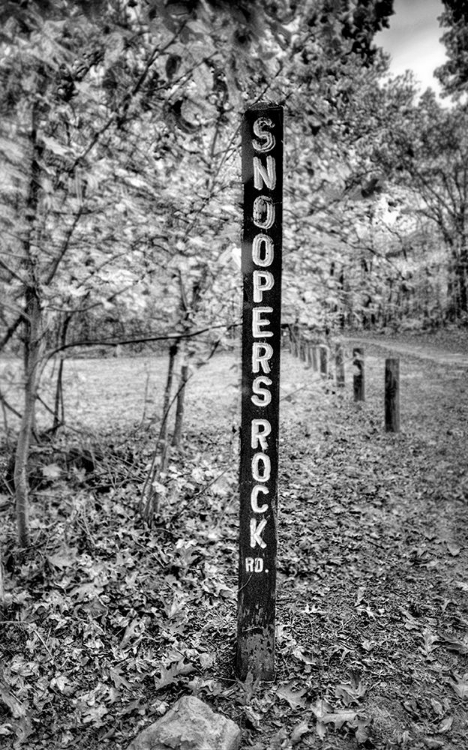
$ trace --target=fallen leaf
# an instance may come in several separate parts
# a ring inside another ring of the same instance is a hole
[[[262,715],[259,713],[254,711],[252,707],[248,706],[243,706],[243,712],[247,722],[249,723],[251,727],[257,731],[260,731]]]
[[[161,667],[160,673],[160,677],[155,679],[155,689],[159,690],[175,682],[178,677],[188,674],[194,670],[192,663],[185,663],[183,659],[177,663],[171,664],[169,668]]]
[[[292,745],[297,744],[301,740],[302,736],[311,731],[310,730],[307,722],[303,721],[296,725],[293,730],[290,738]]]
[[[468,697],[468,674],[465,674],[462,679],[456,676],[456,683],[455,681],[451,683],[454,690],[459,697],[463,699]]]
[[[119,645],[119,649],[123,649],[135,635],[138,626],[141,622],[141,618],[134,618],[127,626],[123,637]]]
[[[59,478],[62,472],[61,468],[58,464],[54,463],[42,467],[42,472],[43,476],[49,479],[55,479]]]
[[[439,733],[443,733],[447,732],[451,729],[453,722],[453,716],[452,716],[445,718],[439,725],[438,731]]]
[[[325,724],[332,723],[338,729],[342,727],[345,722],[353,722],[356,718],[356,712],[351,710],[340,710],[325,715],[322,720]]]
[[[294,690],[292,687],[292,683],[288,683],[288,685],[278,688],[276,695],[280,698],[286,700],[292,709],[299,708],[303,708],[306,706],[306,702],[303,697],[306,691],[307,690]]]
[[[0,683],[0,702],[7,706],[11,713],[14,719],[19,719],[25,717],[27,713],[26,707],[19,701],[6,684],[7,683]]]
[[[468,643],[457,639],[449,635],[439,637],[440,641],[448,650],[453,651],[457,653],[464,654],[468,654]]]

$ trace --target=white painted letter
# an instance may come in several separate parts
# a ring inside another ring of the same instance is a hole
[[[253,294],[254,302],[262,302],[263,294],[264,291],[267,291],[272,289],[274,285],[274,279],[273,274],[269,271],[263,271],[253,270],[253,288],[254,290]]]
[[[258,513],[265,513],[268,509],[268,505],[264,504],[260,506],[258,504],[258,495],[261,491],[264,494],[269,494],[269,490],[265,486],[261,485],[255,485],[252,490],[251,495],[251,508],[253,512]]]
[[[261,558],[255,558],[255,564],[254,571],[257,572],[261,572],[263,571],[264,563],[263,559]]]
[[[261,368],[266,375],[271,371],[269,361],[273,355],[273,349],[271,345],[267,343],[262,343],[254,342],[252,350],[252,372],[255,373],[259,372]]]
[[[246,572],[254,572],[254,559],[250,557],[246,557],[245,561],[246,567]]]
[[[256,198],[253,205],[253,221],[256,226],[262,229],[268,229],[272,227],[275,221],[275,207],[271,198],[262,195]]]
[[[266,519],[261,520],[257,527],[257,522],[255,519],[251,519],[250,524],[250,546],[254,549],[257,544],[262,548],[266,548],[266,543],[262,539],[260,535],[263,531],[266,525]]]
[[[260,143],[254,139],[252,144],[256,151],[263,153],[265,153],[273,149],[275,143],[275,139],[274,135],[263,128],[274,128],[274,123],[270,118],[264,117],[260,117],[255,122],[253,126],[254,134],[259,138],[266,141],[264,144]]]
[[[263,376],[259,376],[253,381],[252,388],[254,394],[257,394],[251,396],[251,400],[254,405],[261,407],[266,406],[271,402],[272,398],[270,391],[266,388],[262,388],[262,385],[267,386],[272,385],[272,381],[270,378]]]
[[[253,419],[251,426],[251,445],[252,449],[256,449],[260,445],[261,450],[267,450],[268,446],[266,438],[271,432],[271,426],[268,420],[264,419]]]
[[[266,169],[259,157],[253,157],[254,173],[254,185],[255,189],[260,190],[263,188],[263,184],[265,184],[266,188],[270,190],[274,190],[276,183],[276,168],[275,159],[271,156],[266,156]]]
[[[252,250],[252,259],[255,264],[262,267],[267,267],[272,264],[274,256],[274,246],[272,238],[267,235],[261,233],[256,235],[253,241]],[[264,257],[261,257],[261,251],[262,243],[264,246]]]
[[[261,317],[262,313],[270,313],[274,311],[272,307],[265,306],[263,307],[253,308],[252,313],[252,332],[254,338],[267,337],[273,336],[273,331],[261,331],[262,327],[271,325],[269,319],[262,319]]]
[[[271,469],[271,464],[269,456],[263,453],[258,453],[253,456],[252,461],[252,475],[255,482],[266,482],[270,479]],[[260,461],[263,465],[262,473],[260,473]]]

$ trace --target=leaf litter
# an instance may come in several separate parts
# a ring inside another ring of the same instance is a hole
[[[361,747],[460,748],[467,733],[468,580],[465,575],[468,534],[465,507],[468,494],[464,445],[468,415],[464,372],[456,376],[446,367],[405,357],[402,373],[402,433],[389,436],[382,431],[382,356],[370,347],[367,359],[368,397],[365,406],[358,405],[285,354],[286,393],[296,390],[295,398],[282,402],[281,461],[281,508],[277,632],[277,679],[275,684],[239,683],[233,673],[237,552],[236,456],[222,408],[199,429],[202,408],[198,390],[185,443],[167,471],[165,501],[154,529],[146,528],[136,512],[141,464],[130,465],[131,482],[108,482],[106,492],[97,491],[48,455],[43,476],[48,484],[37,492],[33,513],[34,543],[28,552],[17,552],[12,507],[2,510],[6,591],[1,623],[0,736],[4,748],[125,748],[140,729],[158,718],[181,694],[195,693],[243,726],[243,748],[327,747],[342,750]],[[145,436],[132,433],[133,453],[144,457]],[[105,455],[108,437],[95,435]]]

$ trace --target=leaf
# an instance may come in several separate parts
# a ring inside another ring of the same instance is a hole
[[[302,721],[294,727],[290,738],[292,745],[296,744],[301,740],[302,736],[311,731],[306,721]]]
[[[459,641],[459,640],[449,635],[439,637],[440,641],[448,650],[453,651],[457,653],[464,654],[468,654],[468,644],[466,641],[466,635],[463,641]]]
[[[103,725],[102,719],[108,712],[107,708],[102,704],[98,704],[98,705],[86,708],[86,709],[83,713],[82,720],[84,724],[93,722],[93,726],[99,727]]]
[[[117,669],[110,667],[109,670],[109,675],[112,680],[116,689],[120,688],[122,685],[128,689],[132,687],[130,683],[123,677]]]
[[[437,635],[433,634],[427,627],[422,634],[424,644],[419,649],[423,655],[428,656],[439,646],[437,644],[439,640]]]
[[[438,733],[443,733],[447,732],[451,729],[453,722],[454,717],[451,716],[446,718],[439,724]]]
[[[366,587],[361,585],[358,589],[356,599],[355,606],[359,606],[363,600],[365,592]]]
[[[453,681],[451,684],[454,690],[459,697],[463,699],[468,697],[468,673],[467,673],[461,678],[456,675],[456,681]]]
[[[50,565],[54,567],[62,570],[75,564],[76,560],[75,556],[71,554],[71,550],[63,550],[52,555],[48,555],[47,559]]]
[[[0,702],[7,706],[11,713],[14,719],[19,719],[25,717],[27,713],[27,709],[14,695],[3,680],[0,683]]]
[[[194,670],[192,663],[185,663],[182,658],[178,663],[171,664],[169,668],[162,666],[160,672],[160,677],[155,679],[155,688],[157,691],[175,682],[178,677],[188,674]]]
[[[342,727],[345,722],[352,723],[356,718],[356,712],[351,710],[342,710],[327,714],[322,719],[325,724],[332,723],[338,729]]]
[[[141,621],[141,618],[134,618],[127,626],[123,637],[119,645],[120,650],[126,647],[129,642],[133,637]]]
[[[357,717],[355,722],[354,722],[357,726],[355,737],[359,744],[364,744],[369,738],[369,734],[368,729],[371,723],[370,720],[362,718]]]
[[[302,646],[297,646],[292,653],[293,657],[299,660],[308,665],[312,665],[317,663],[317,657],[312,652],[304,650]]]
[[[285,686],[281,687],[277,690],[277,696],[287,701],[291,708],[303,708],[306,706],[306,702],[303,697],[306,692],[306,689],[300,690],[294,690],[292,687],[292,681]]]
[[[461,547],[453,543],[446,542],[447,549],[451,556],[457,556],[459,555],[461,551]]]
[[[349,705],[350,703],[359,701],[364,696],[366,689],[362,682],[353,680],[348,683],[339,684],[334,691],[337,698],[341,698],[346,705]]]
[[[318,721],[322,721],[323,718],[331,712],[331,706],[326,700],[317,698],[315,705],[311,706],[311,709]]]
[[[262,716],[259,712],[255,712],[251,706],[243,706],[243,712],[247,722],[257,731],[260,731],[261,727],[261,722]]]
[[[43,476],[49,479],[55,479],[59,478],[62,472],[61,468],[58,464],[54,463],[42,467],[42,472]]]

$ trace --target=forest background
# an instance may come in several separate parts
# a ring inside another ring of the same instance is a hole
[[[239,118],[244,108],[262,100],[281,102],[287,111],[283,322],[326,333],[345,327],[433,327],[452,321],[464,325],[468,313],[466,217],[468,194],[465,90],[467,78],[465,46],[467,12],[462,3],[448,1],[441,19],[449,60],[437,73],[452,103],[440,103],[430,89],[421,94],[411,76],[388,78],[388,59],[373,43],[374,34],[387,24],[393,8],[390,0],[304,0],[300,2],[148,2],[43,2],[8,3],[1,8],[1,112],[0,151],[2,156],[0,274],[1,351],[19,355],[23,363],[24,409],[18,410],[1,390],[2,414],[20,419],[14,475],[20,541],[27,546],[28,451],[35,424],[40,385],[47,363],[59,360],[54,397],[45,406],[55,431],[63,420],[63,372],[65,356],[93,346],[96,354],[123,343],[132,353],[172,338],[171,357],[184,353],[184,377],[214,350],[235,338],[240,321],[239,229],[241,217],[239,163]]]

